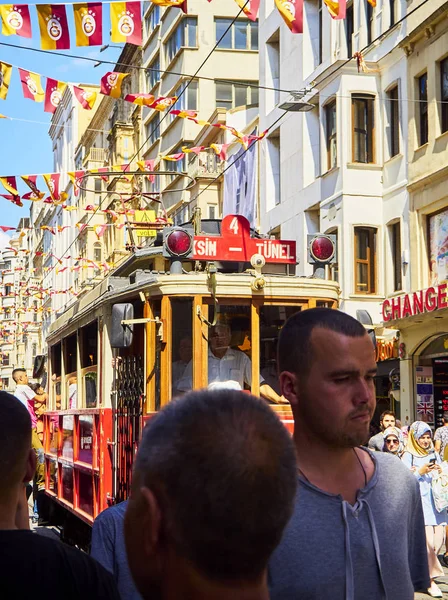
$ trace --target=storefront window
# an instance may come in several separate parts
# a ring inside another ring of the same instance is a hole
[[[428,217],[429,262],[430,268],[430,285],[437,285],[448,278],[448,208],[443,211]]]

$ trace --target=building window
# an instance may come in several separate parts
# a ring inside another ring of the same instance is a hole
[[[211,219],[216,219],[216,206],[214,205],[209,205],[208,210],[208,218]]]
[[[216,82],[216,106],[218,107],[225,108],[229,110],[238,106],[251,105],[258,105],[259,98],[258,89],[258,82],[247,82],[239,84],[222,82]]]
[[[268,106],[268,110],[272,110],[279,102],[280,98],[280,94],[279,90],[280,84],[280,33],[278,29],[273,36],[267,41],[266,48],[267,53],[266,57],[267,61],[267,70],[268,81],[266,85],[273,88],[272,90],[266,90],[266,102]]]
[[[327,269],[327,278],[332,281],[339,282],[339,269],[338,262],[328,264]],[[338,228],[327,233],[336,237],[335,244],[337,260],[339,255],[338,252]]]
[[[419,146],[425,145],[428,141],[428,113],[427,90],[427,73],[425,73],[418,78],[418,93],[419,127]]]
[[[390,18],[390,27],[392,27],[396,22],[396,0],[389,0]]]
[[[186,17],[177,26],[165,44],[166,60],[167,66],[171,62],[177,53],[182,48],[193,48],[197,47],[197,19],[194,17]]]
[[[448,279],[448,250],[446,245],[446,241],[448,226],[448,208],[445,208],[440,211],[427,217],[427,223],[428,229],[427,233],[428,245],[429,275],[429,281],[430,285],[437,285]]]
[[[96,242],[93,247],[94,249],[94,253],[93,258],[94,262],[100,264],[102,261],[102,247],[101,243],[97,242]],[[95,267],[94,272],[95,276],[96,276],[100,273],[100,269]]]
[[[2,365],[5,366],[9,366],[10,364],[10,357],[8,353],[4,353],[2,359]]]
[[[367,227],[355,227],[354,233],[355,237],[355,292],[365,294],[374,294],[376,290],[376,271],[375,267],[376,257],[376,229]]]
[[[389,226],[390,234],[391,247],[392,253],[393,273],[394,291],[398,291],[402,289],[402,273],[401,250],[401,229],[400,222],[397,222]]]
[[[281,202],[281,162],[280,139],[280,130],[278,129],[267,138],[267,150],[266,154],[267,162],[267,196],[269,199],[270,208],[279,205]]]
[[[164,160],[165,170],[175,173],[181,173],[186,171],[186,162],[185,156],[180,160],[176,161]],[[178,153],[182,152],[182,146],[189,145],[189,142],[186,141],[176,147],[176,148],[169,152],[170,155],[178,154]],[[172,176],[167,176],[170,177]]]
[[[160,79],[160,57],[158,56],[151,64],[148,70],[146,70],[146,78],[147,94],[151,91]]]
[[[173,95],[179,98],[176,104],[176,109],[183,110],[198,110],[198,81],[194,80],[189,83],[184,81],[179,87],[177,87],[173,93]],[[171,122],[175,120],[176,116],[170,113],[169,114],[169,121]]]
[[[440,113],[441,117],[441,133],[448,131],[448,58],[446,58],[440,62],[441,90],[441,109]]]
[[[95,205],[100,205],[102,201],[102,194],[101,196],[102,188],[102,179],[100,178],[95,178],[94,183],[94,188],[95,192],[94,197],[94,201]]]
[[[369,95],[361,94],[352,94],[352,116],[353,138],[353,161],[360,163],[374,163],[374,146],[373,142],[374,136],[374,97]]]
[[[352,38],[354,31],[354,16],[353,3],[346,7],[345,31],[347,50],[347,54],[348,58],[352,58],[353,52],[352,42]]]
[[[160,136],[160,115],[158,112],[155,117],[151,121],[145,125],[145,134],[147,139],[148,147],[152,146]]]
[[[34,360],[35,356],[36,358],[37,352],[37,343],[33,343],[32,346],[32,359]]]
[[[366,17],[367,39],[367,44],[369,45],[372,43],[373,37],[374,20],[373,17],[373,8],[369,1],[367,0],[366,0],[365,4],[366,8]]]
[[[392,88],[387,92],[389,125],[389,151],[390,157],[396,156],[399,152],[399,133],[400,127],[399,122],[400,122],[399,99],[398,85]]]
[[[258,50],[258,22],[254,22],[246,20],[235,20],[224,18],[215,18],[216,44],[219,40],[218,48],[223,49],[248,50]]]
[[[146,37],[148,38],[160,23],[160,5],[154,5],[150,13],[146,15],[145,20],[145,25]]]
[[[337,166],[337,146],[336,123],[336,100],[333,100],[325,106],[326,137],[327,157],[327,171]]]
[[[323,60],[323,5],[322,0],[318,0],[318,37],[319,35],[318,44],[318,64],[321,64]]]

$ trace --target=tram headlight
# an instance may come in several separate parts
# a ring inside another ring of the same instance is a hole
[[[163,235],[163,256],[170,258],[175,258],[180,257],[185,258],[189,258],[192,252],[193,246],[193,233],[182,227],[172,227],[164,230]]]
[[[335,263],[337,259],[336,254],[336,235],[319,234],[308,235],[308,263],[315,263],[326,264]]]

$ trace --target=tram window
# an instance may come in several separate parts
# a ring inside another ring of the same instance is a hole
[[[73,486],[73,467],[68,465],[62,465],[61,469],[62,473],[62,497],[68,502],[72,504],[74,499]]]
[[[81,368],[83,405],[87,408],[96,408],[98,399],[97,390],[97,372],[98,350],[98,325],[96,321],[82,328],[81,333],[81,344],[80,348]]]
[[[66,374],[76,373],[77,367],[77,335],[75,334],[70,336],[64,340],[64,365]]]
[[[193,304],[191,299],[177,298],[171,300],[172,308],[172,397],[184,393],[178,389],[178,385],[183,376],[187,366],[191,363],[193,354],[192,317]]]
[[[78,479],[79,501],[79,508],[84,512],[92,516],[93,516],[93,484],[92,475],[89,473],[84,473],[81,471],[77,472]]]
[[[272,306],[262,306],[260,309],[260,367],[261,375],[266,382],[275,390],[277,394],[280,394],[280,388],[278,380],[277,363],[277,344],[280,331],[287,319],[295,313],[301,310],[301,306],[288,306],[274,305]]]
[[[61,378],[62,356],[62,347],[60,342],[51,347],[51,365],[52,381],[50,382],[51,406],[52,410],[61,410],[61,403],[62,399],[61,392]]]
[[[81,356],[81,368],[85,368],[98,365],[97,364],[98,330],[97,321],[88,325],[82,329]]]

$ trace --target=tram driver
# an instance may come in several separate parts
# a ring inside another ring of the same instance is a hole
[[[242,351],[230,347],[232,332],[230,326],[224,323],[218,323],[210,329],[208,360],[208,385],[221,383],[223,386],[213,385],[213,387],[230,387],[235,389],[237,383],[241,390],[246,386],[251,387],[252,379],[252,367],[250,358]],[[264,380],[260,375],[260,395],[268,401],[278,404],[282,404],[287,402],[283,397],[278,395]],[[192,361],[190,361],[177,385],[177,389],[182,392],[190,391],[192,387]]]

